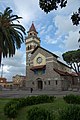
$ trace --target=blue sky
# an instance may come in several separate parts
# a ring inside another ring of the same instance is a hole
[[[78,49],[78,43],[79,35],[78,31],[80,30],[80,25],[78,26],[73,26],[70,18],[72,13],[76,11],[80,6],[80,0],[68,0],[68,3],[66,7],[62,9],[60,7],[57,11],[53,11],[48,14],[44,13],[39,7],[39,1],[37,0],[17,0],[0,0],[0,11],[3,12],[6,7],[10,7],[13,11],[13,14],[17,14],[19,16],[23,17],[22,21],[21,19],[20,21],[22,25],[26,28],[26,34],[29,29],[33,20],[37,31],[38,31],[38,36],[40,37],[41,41],[41,46],[56,54],[61,57],[62,53],[63,53],[66,51],[77,49]],[[16,51],[16,53],[14,57],[12,58],[6,58],[2,60],[3,65],[4,63],[3,70],[3,77],[5,77],[10,81],[12,80],[12,76],[16,75],[17,74],[21,75],[25,75],[25,62],[26,60],[25,44],[22,44],[21,49]],[[1,72],[1,67],[0,69],[0,74]]]

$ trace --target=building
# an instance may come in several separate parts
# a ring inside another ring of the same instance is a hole
[[[7,81],[7,79],[2,77],[0,79],[0,89],[4,89],[5,88],[9,89],[13,87],[13,82],[11,81]]]
[[[7,82],[7,79],[5,78],[0,77],[0,85],[1,87],[5,87]]]
[[[25,42],[26,46],[26,78],[27,76],[26,85],[26,89],[34,88],[32,89],[35,90],[68,90],[69,86],[70,87],[72,86],[70,85],[77,84],[77,76],[72,74],[71,69],[67,65],[63,63],[58,60],[58,56],[51,52],[40,46],[40,38],[38,36],[38,32],[37,32],[35,27],[33,23],[32,24],[28,32],[28,35]]]
[[[25,87],[25,83],[26,77],[21,75],[15,75],[15,77],[14,75],[12,79],[14,88],[18,88]]]
[[[7,81],[5,87],[7,89],[13,89],[13,81]]]

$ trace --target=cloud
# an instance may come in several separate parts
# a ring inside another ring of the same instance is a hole
[[[61,7],[59,7],[59,8],[56,12],[55,10],[55,14],[59,15],[63,16],[61,15],[66,16],[73,14],[72,13],[77,11],[80,6],[80,0],[67,0],[67,4],[66,7],[65,7],[61,9]]]
[[[25,59],[25,54],[24,53],[20,51],[16,51],[16,53],[14,57],[8,58],[4,58],[2,63],[4,64],[3,69],[3,74],[5,78],[6,76],[8,80],[11,80],[13,75],[20,74],[21,75],[25,75],[25,71],[26,65],[25,66],[25,61],[24,57]]]
[[[45,38],[45,42],[48,44],[56,44],[57,42],[58,41],[48,35],[46,35]]]
[[[46,45],[49,50],[49,45],[47,44],[54,44],[55,53],[58,54],[59,54],[60,57],[62,52],[67,51],[70,49],[74,49],[78,48],[78,42],[77,42],[79,35],[78,33],[80,26],[73,26],[72,22],[70,18],[72,13],[76,11],[77,11],[78,7],[79,9],[80,4],[80,0],[68,0],[68,3],[66,7],[62,9],[60,7],[59,9],[48,14],[45,14],[39,7],[39,1],[37,0],[29,0],[31,1],[26,0],[22,1],[23,0],[9,0],[7,1],[3,0],[0,2],[1,4],[1,9],[5,9],[6,6],[10,6],[13,11],[13,13],[17,14],[18,16],[22,16],[23,18],[21,21],[21,25],[22,23],[24,27],[25,26],[27,32],[30,26],[32,21],[34,21],[34,22],[36,29],[39,33],[40,39],[41,37],[42,43],[46,44],[45,45],[44,47],[44,49]],[[22,48],[18,51],[16,53],[14,57],[12,58],[5,58],[3,61],[4,65],[3,70],[3,75],[9,79],[7,80],[11,80],[13,75],[19,74],[23,74],[25,75],[26,70],[25,66],[26,62],[26,53],[22,45]],[[22,51],[22,52],[20,51],[21,49]]]
[[[67,50],[78,49],[79,47],[79,45],[78,40],[80,36],[79,35],[79,31],[74,31],[76,32],[70,31],[68,36],[65,36],[64,45],[66,49]]]
[[[56,14],[54,19],[53,17],[53,22],[56,28],[55,36],[59,44],[59,40],[61,43],[59,45],[59,49],[60,47],[63,51],[64,52],[66,50],[78,49],[78,45],[79,47],[77,40],[78,42],[79,36],[80,24],[79,26],[75,26],[73,25],[71,20],[71,16],[73,12],[77,11],[77,8],[78,10],[80,4],[80,0],[73,0],[73,3],[72,0],[68,0],[68,3],[66,7],[62,9],[58,8],[60,9],[55,12],[55,14]],[[58,39],[59,38],[61,39]]]
[[[78,43],[79,35],[80,25],[78,26],[74,26],[72,23],[72,21],[70,21],[69,16],[61,16],[59,15],[55,17],[55,25],[57,29],[55,33],[55,35],[57,38],[58,43],[59,41],[60,40],[61,42],[59,45],[59,47],[63,49],[69,51],[67,50],[74,49],[78,49],[78,45],[79,47]],[[61,40],[62,37],[62,42]],[[58,38],[60,38],[59,40]]]
[[[70,33],[68,32],[70,31],[74,31],[78,29],[79,27],[78,25],[78,27],[73,25],[71,21],[69,16],[63,16],[57,15],[55,18],[55,25],[57,29],[55,34],[58,35],[62,35]]]
[[[24,0],[25,1],[19,0],[13,0],[14,2],[14,4],[16,9],[16,13],[24,18],[23,19],[22,21],[24,25],[25,25],[33,21],[35,21],[35,18],[38,17],[39,13],[40,15],[40,9],[38,4],[38,0],[32,0],[28,1]]]
[[[53,25],[49,25],[47,28],[46,33],[45,31],[46,34],[52,31],[53,29]]]

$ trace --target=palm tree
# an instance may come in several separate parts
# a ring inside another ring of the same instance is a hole
[[[8,56],[10,57],[14,55],[15,54],[15,50],[20,48],[22,43],[24,42],[24,39],[23,34],[25,34],[25,28],[21,25],[20,24],[18,20],[22,18],[23,17],[18,17],[17,15],[13,15],[12,13],[12,9],[11,11],[10,7],[7,7],[4,11],[4,13],[0,12],[0,64],[1,66],[1,61],[2,57],[5,58],[3,57],[8,57]],[[14,21],[17,21],[17,23],[14,23]]]

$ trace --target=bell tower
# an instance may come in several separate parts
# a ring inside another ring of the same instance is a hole
[[[26,77],[27,75],[27,71],[30,65],[31,52],[38,46],[40,46],[40,38],[37,36],[38,32],[37,32],[35,27],[33,23],[32,24],[28,32],[27,31],[28,35],[25,42],[26,46]]]

